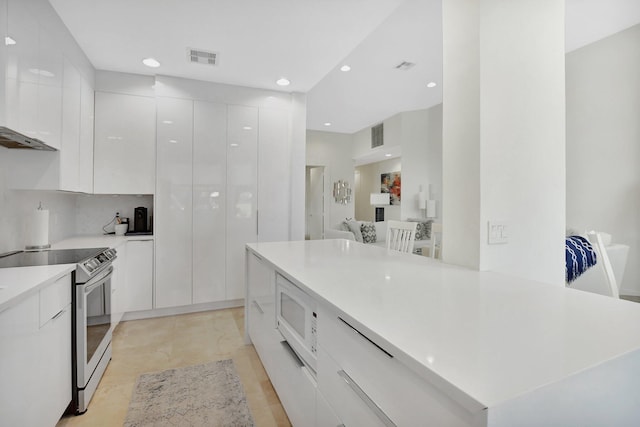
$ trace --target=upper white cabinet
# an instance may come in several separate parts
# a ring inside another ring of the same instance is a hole
[[[0,111],[0,124],[44,142],[59,151],[43,152],[28,150],[3,149],[3,155],[10,159],[7,184],[10,189],[59,190],[79,192],[92,192],[93,185],[93,69],[77,44],[73,43],[68,31],[49,3],[45,1],[4,0],[0,5],[7,10],[6,33],[17,43],[3,47],[0,95],[4,94],[5,102]]]
[[[156,103],[154,98],[127,94],[96,92],[95,97],[94,194],[153,194],[155,190],[155,176],[156,116]]]
[[[80,136],[79,159],[79,191],[89,193],[93,193],[94,153],[94,91],[91,85],[84,78],[81,80],[80,107]]]
[[[7,107],[6,126],[30,136],[41,140],[53,147],[60,149],[62,128],[61,115],[62,102],[63,56],[61,48],[47,29],[40,25],[32,3],[16,0],[8,0],[8,32],[17,44],[7,46],[6,85]]]

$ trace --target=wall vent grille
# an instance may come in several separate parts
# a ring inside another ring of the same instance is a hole
[[[371,148],[375,148],[383,145],[384,144],[383,137],[383,123],[381,123],[371,128]]]
[[[199,49],[194,49],[188,48],[188,58],[190,62],[202,64],[215,66],[218,62],[218,53],[214,52],[211,52]]]

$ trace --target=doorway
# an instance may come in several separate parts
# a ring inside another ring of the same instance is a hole
[[[305,240],[316,240],[323,239],[324,233],[324,219],[325,213],[324,194],[325,166],[306,166],[306,194],[305,198],[306,206],[305,231]]]

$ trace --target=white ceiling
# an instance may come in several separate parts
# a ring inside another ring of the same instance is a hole
[[[49,0],[96,69],[145,74],[160,74],[253,87],[308,93],[307,129],[352,133],[400,112],[430,107],[441,102],[442,65],[441,0],[109,0]],[[567,52],[640,23],[640,0],[566,0]],[[188,63],[187,47],[219,52],[219,65],[215,67]],[[141,59],[149,56],[157,58],[163,66],[154,70],[141,65]],[[415,62],[416,66],[406,71],[395,70],[394,66],[403,61]],[[292,82],[285,90],[274,83],[281,76],[289,78]],[[353,68],[347,74],[338,70],[346,62]],[[432,90],[425,86],[430,80],[439,84]]]

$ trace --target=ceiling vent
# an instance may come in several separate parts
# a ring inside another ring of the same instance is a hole
[[[383,123],[381,123],[371,128],[371,148],[375,148],[383,145]]]
[[[188,58],[190,62],[213,66],[217,65],[218,59],[218,54],[214,52],[211,52],[199,49],[194,49],[188,48]]]
[[[407,70],[415,66],[415,63],[410,62],[406,61],[404,61],[402,62],[396,66],[395,67],[396,69],[401,70]]]

